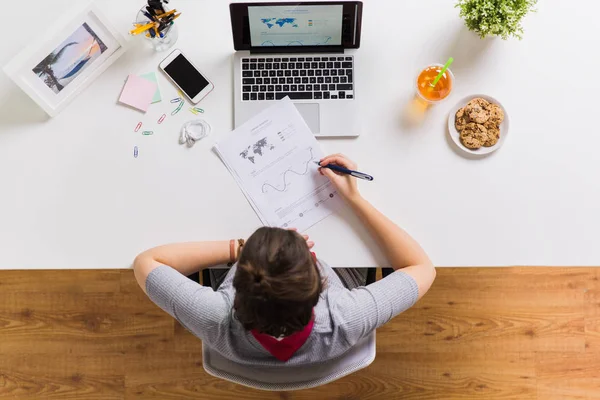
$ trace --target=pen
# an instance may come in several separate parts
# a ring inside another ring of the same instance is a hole
[[[352,170],[350,170],[340,166],[332,164],[328,164],[327,166],[323,166],[322,168],[328,168],[334,171],[345,174],[348,174],[354,177],[365,180],[372,181],[375,179],[371,176],[367,174],[360,172]],[[319,161],[315,161],[315,163],[319,166],[321,166]]]

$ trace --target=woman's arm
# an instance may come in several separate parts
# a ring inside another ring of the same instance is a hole
[[[135,277],[143,290],[146,291],[146,280],[151,271],[161,265],[168,265],[186,276],[208,267],[221,264],[225,264],[231,261],[230,248],[230,241],[212,241],[210,242],[194,242],[170,244],[156,247],[145,251],[137,256],[133,265]],[[234,259],[237,258],[238,246],[236,241],[234,248]]]
[[[384,252],[393,269],[400,270],[414,278],[419,289],[419,299],[429,290],[436,276],[436,272],[435,268],[425,252],[415,240],[406,232],[395,224],[373,206],[361,197],[358,197],[349,202],[354,211],[375,238]]]
[[[360,195],[355,178],[348,175],[340,175],[327,168],[321,168],[320,172],[329,178],[379,244],[391,265],[396,270],[401,270],[415,279],[418,285],[420,298],[428,291],[436,276],[435,268],[427,255],[417,242],[408,234],[375,208]],[[322,167],[330,163],[339,165],[349,169],[357,170],[356,164],[339,154],[324,158],[321,162]]]

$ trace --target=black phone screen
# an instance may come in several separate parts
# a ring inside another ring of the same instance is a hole
[[[164,68],[165,71],[190,98],[192,99],[198,95],[201,91],[210,84],[191,63],[180,53],[173,61]]]

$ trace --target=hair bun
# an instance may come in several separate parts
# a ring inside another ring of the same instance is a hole
[[[241,323],[246,330],[255,330],[275,337],[284,336],[303,330],[313,316],[313,309],[318,302],[324,285],[320,270],[310,253],[304,238],[298,233],[278,228],[261,227],[247,241],[240,255],[233,280],[235,295],[233,307],[235,311],[234,317]]]
[[[262,301],[267,301],[271,297],[272,293],[272,288],[270,284],[269,280],[262,270],[254,269],[252,273],[254,280],[254,289],[253,291],[256,297]]]
[[[263,279],[264,279],[264,275],[263,271],[256,268],[253,268],[253,270],[251,272],[253,276],[254,280],[254,282],[258,284],[262,283]]]

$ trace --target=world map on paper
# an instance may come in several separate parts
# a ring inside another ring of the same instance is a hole
[[[269,143],[266,137],[259,140],[255,143],[249,146],[240,153],[240,156],[244,159],[249,161],[254,165],[256,160],[255,161],[256,156],[262,157],[267,149],[270,151],[275,149],[275,146]]]

